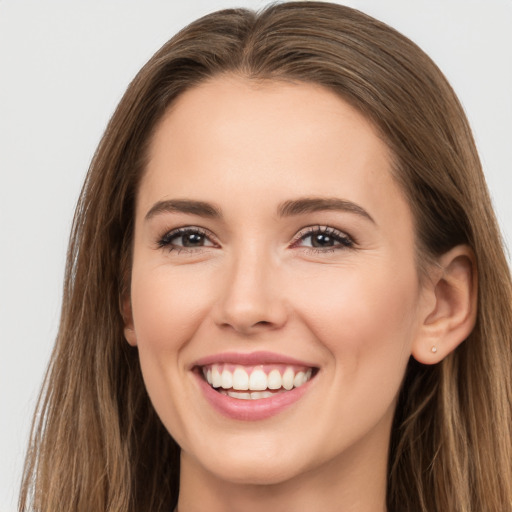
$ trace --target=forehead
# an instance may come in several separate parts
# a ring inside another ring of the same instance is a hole
[[[340,151],[347,149],[343,147],[344,141],[365,149],[359,156],[378,150],[387,159],[387,145],[379,138],[377,129],[363,115],[335,93],[320,85],[309,83],[249,79],[228,75],[211,79],[182,93],[168,110],[157,128],[150,151],[151,156],[171,142],[170,137],[177,138],[184,149],[188,149],[190,141],[195,144],[212,142],[221,145],[219,149],[225,148],[230,139],[234,141],[229,150],[248,151],[260,145],[258,153],[275,147],[268,142],[277,140],[285,150],[289,143],[307,149],[313,144],[317,146],[323,139],[327,147],[334,139]],[[245,138],[246,143],[240,146],[240,141]],[[348,141],[348,135],[353,135],[352,140]],[[350,152],[345,151],[347,158]]]
[[[314,84],[251,80],[232,76],[224,76],[209,80],[179,96],[159,124],[150,145],[148,164],[139,192],[139,204],[147,209],[155,201],[169,195],[218,202],[226,201],[226,205],[262,207],[263,203],[287,200],[295,196],[336,196],[363,203],[371,209],[386,205],[395,195],[400,207],[408,212],[403,196],[391,174],[391,156],[388,148],[370,121],[332,91]]]

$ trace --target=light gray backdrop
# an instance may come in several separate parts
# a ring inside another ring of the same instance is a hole
[[[0,512],[14,511],[32,411],[57,329],[67,239],[74,207],[88,164],[108,119],[129,81],[141,66],[175,31],[202,14],[227,6],[262,7],[266,2],[258,0],[145,0],[94,0],[69,2],[52,0],[0,0],[0,415]],[[448,77],[462,100],[472,124],[500,221],[507,241],[512,241],[512,203],[509,198],[512,186],[512,0],[355,0],[345,2],[387,22],[413,39],[431,55]]]

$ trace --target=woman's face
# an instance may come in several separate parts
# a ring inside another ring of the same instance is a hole
[[[407,202],[391,175],[389,151],[369,122],[335,94],[316,85],[253,81],[222,76],[180,95],[157,129],[149,153],[149,162],[138,192],[131,289],[131,319],[126,330],[127,339],[138,347],[143,375],[151,399],[163,423],[182,448],[182,469],[240,483],[279,483],[313,470],[348,471],[366,465],[366,471],[385,471],[388,442],[397,395],[421,320],[422,293],[415,264],[413,222]]]

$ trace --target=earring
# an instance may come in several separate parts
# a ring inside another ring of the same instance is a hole
[[[437,352],[437,348],[434,344],[431,349],[432,353],[436,353]]]

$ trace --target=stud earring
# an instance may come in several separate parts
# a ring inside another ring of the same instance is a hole
[[[434,344],[431,349],[432,353],[436,353],[437,352],[437,348]]]

